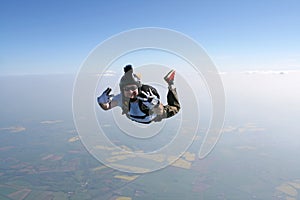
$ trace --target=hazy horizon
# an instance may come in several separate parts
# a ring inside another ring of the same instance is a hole
[[[95,199],[101,195],[104,199],[117,199],[123,197],[129,199],[172,199],[176,198],[201,199],[212,199],[221,198],[240,199],[251,198],[264,199],[299,198],[299,188],[300,180],[297,155],[299,151],[299,129],[298,120],[300,116],[299,72],[291,73],[233,73],[221,74],[226,96],[226,112],[222,136],[213,150],[205,159],[200,160],[196,157],[203,139],[210,110],[200,109],[200,114],[202,122],[194,142],[187,150],[186,157],[180,158],[178,162],[158,171],[137,176],[108,168],[89,154],[80,140],[73,121],[72,108],[72,94],[75,76],[26,76],[0,77],[0,89],[2,96],[0,100],[1,119],[0,126],[0,160],[3,164],[0,176],[0,195],[4,198],[14,198],[20,195],[26,199],[40,199],[46,196],[50,199],[74,199],[78,198]],[[140,142],[143,147],[152,149],[159,145],[163,145],[166,139],[164,135],[157,137],[161,141],[151,145],[152,140]],[[125,136],[119,136],[111,134],[112,141],[130,147],[131,143]],[[98,107],[97,113],[104,117],[112,111],[103,111]],[[102,128],[116,132],[117,126],[106,126]],[[169,128],[162,133],[168,137],[172,136],[172,132]],[[206,100],[201,102],[203,107],[209,104]],[[106,118],[107,122],[114,124],[113,119]],[[157,181],[161,183],[160,187],[155,187]],[[171,124],[177,122],[170,119]],[[131,148],[139,148],[137,144]],[[39,181],[34,177],[40,177]]]

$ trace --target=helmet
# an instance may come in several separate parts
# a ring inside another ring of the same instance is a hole
[[[119,85],[121,93],[122,92],[124,87],[127,85],[129,85],[133,84],[138,86],[139,89],[142,85],[140,78],[135,74],[134,75],[132,65],[126,65],[124,68],[124,74],[121,79]]]

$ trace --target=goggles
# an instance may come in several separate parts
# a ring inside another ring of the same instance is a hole
[[[134,85],[135,86],[126,86],[124,87],[124,91],[132,91],[138,89],[138,86]]]

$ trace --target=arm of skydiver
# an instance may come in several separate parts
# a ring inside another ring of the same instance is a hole
[[[108,110],[112,108],[117,106],[118,104],[118,102],[117,101],[113,99],[114,95],[110,93],[112,89],[108,87],[97,99],[97,101],[100,107],[104,110]]]
[[[163,115],[164,109],[164,105],[162,103],[158,103],[160,104],[156,106],[151,110],[158,115]]]
[[[146,92],[143,91],[141,92],[144,97],[142,97],[138,96],[137,98],[142,101],[144,105],[148,107],[149,109],[153,109],[153,108],[158,106],[160,103],[159,96],[154,94],[151,88],[148,88],[150,89]]]

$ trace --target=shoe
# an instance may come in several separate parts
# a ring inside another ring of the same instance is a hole
[[[169,85],[173,85],[174,84],[175,74],[175,70],[171,70],[164,78],[164,79]]]

